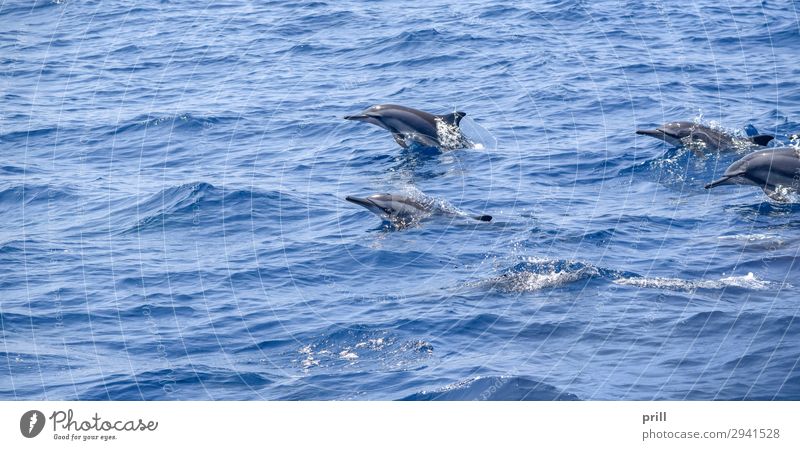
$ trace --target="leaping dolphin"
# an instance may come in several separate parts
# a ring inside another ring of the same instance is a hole
[[[347,195],[346,200],[365,208],[387,221],[399,227],[404,227],[414,224],[427,217],[435,213],[440,213],[450,215],[458,215],[455,212],[445,211],[440,208],[436,208],[434,200],[418,200],[407,196],[396,194],[374,194],[365,198],[361,198]],[[492,217],[488,215],[470,215],[469,217],[476,220],[487,222],[491,221]]]
[[[371,107],[359,114],[345,116],[344,119],[367,122],[383,128],[389,131],[400,146],[407,149],[413,142],[428,147],[433,147],[443,150],[450,150],[470,147],[470,142],[462,133],[459,127],[459,123],[466,113],[462,112],[456,112],[444,115],[435,115],[422,111],[398,105],[388,104],[383,104]]]
[[[800,155],[797,148],[790,147],[776,149],[751,153],[731,164],[721,178],[706,185],[706,190],[722,185],[752,185],[762,188],[766,195],[776,201],[785,202],[790,200],[786,195],[789,191],[797,193],[800,186]]]
[[[703,149],[714,151],[732,149],[743,146],[766,146],[775,136],[763,134],[745,138],[738,138],[704,125],[686,121],[676,121],[667,123],[653,130],[637,130],[636,133],[657,138],[677,147],[687,144],[700,143]]]

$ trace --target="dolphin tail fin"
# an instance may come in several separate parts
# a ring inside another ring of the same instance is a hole
[[[747,138],[752,142],[757,145],[763,146],[767,146],[775,137],[771,135],[765,134],[761,134]]]
[[[492,216],[488,215],[476,215],[471,217],[476,220],[485,222],[489,222],[492,220]]]
[[[458,111],[453,113],[439,116],[438,117],[446,123],[457,126],[459,125],[461,120],[467,114],[464,112],[460,112]]]

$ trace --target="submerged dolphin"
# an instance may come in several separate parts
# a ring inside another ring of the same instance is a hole
[[[435,115],[422,111],[398,105],[388,104],[384,104],[371,107],[359,114],[346,116],[345,119],[367,122],[383,128],[391,132],[396,142],[405,149],[412,143],[417,143],[427,147],[433,147],[443,150],[450,150],[469,147],[470,143],[462,133],[458,126],[461,120],[467,114],[463,112],[456,112],[444,115]]]
[[[744,145],[748,146],[752,145],[765,146],[775,137],[763,134],[745,138],[735,137],[701,124],[687,121],[668,122],[654,130],[637,130],[636,133],[657,138],[677,147],[682,146],[686,143],[700,143],[706,149],[713,151],[731,149]]]
[[[383,219],[401,227],[410,225],[437,212],[452,215],[457,213],[445,211],[435,207],[433,200],[417,200],[407,196],[395,194],[374,194],[365,198],[361,198],[347,195],[346,200],[352,203],[362,206],[377,215]],[[476,220],[488,222],[492,220],[492,217],[487,215],[473,215],[468,216]]]
[[[785,147],[772,150],[759,151],[747,155],[731,164],[721,178],[706,185],[706,190],[721,185],[752,185],[762,188],[767,196],[774,200],[784,202],[790,200],[785,196],[790,191],[797,192],[800,187],[800,155],[797,148],[791,147]]]

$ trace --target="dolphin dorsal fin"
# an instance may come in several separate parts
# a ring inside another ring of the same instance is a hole
[[[437,116],[446,123],[453,125],[458,126],[461,120],[467,114],[464,112],[456,111],[456,112],[449,114]]]
[[[762,146],[767,146],[774,138],[774,136],[766,134],[761,134],[747,138],[755,144]]]

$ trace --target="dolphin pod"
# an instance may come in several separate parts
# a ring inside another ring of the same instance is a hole
[[[705,125],[687,121],[669,122],[654,129],[649,129],[636,130],[637,134],[653,137],[678,147],[688,144],[699,144],[704,149],[714,151],[734,149],[743,147],[766,146],[775,136],[763,134],[744,138],[735,137]]]
[[[706,189],[724,185],[750,185],[760,187],[769,198],[776,201],[784,202],[789,201],[788,192],[797,193],[800,186],[800,155],[796,147],[783,147],[751,153],[731,164],[727,169],[722,177],[706,185]]]
[[[782,202],[792,201],[789,194],[800,192],[800,156],[796,147],[783,147],[766,150],[759,150],[749,154],[731,164],[722,177],[706,185],[706,189],[724,185],[748,185],[760,187],[771,200]],[[694,145],[700,144],[694,150],[708,149],[713,151],[749,149],[767,146],[776,137],[766,134],[760,134],[744,138],[737,137],[701,124],[685,121],[676,121],[667,123],[651,130],[636,130],[637,134],[649,136],[662,140],[674,146]]]
[[[382,104],[373,106],[358,114],[345,116],[344,119],[366,122],[388,130],[401,147],[407,148],[414,144],[436,148],[440,150],[451,150],[470,147],[470,143],[459,129],[460,120],[467,114],[463,112],[455,112],[443,115],[435,115],[415,109],[403,106],[391,104]]]
[[[458,214],[437,208],[433,200],[418,200],[407,196],[396,194],[375,194],[364,198],[352,196],[347,196],[345,200],[363,207],[396,226],[400,228],[414,224],[427,217],[436,213],[450,215]],[[492,217],[487,215],[469,215],[473,219],[486,222],[492,221]]]
[[[344,119],[365,122],[378,126],[390,132],[397,143],[404,148],[416,146],[429,147],[444,151],[471,147],[472,143],[466,138],[459,127],[461,119],[467,114],[459,111],[448,114],[436,115],[416,109],[394,104],[379,104],[371,107],[358,114],[345,116]],[[433,200],[418,199],[399,194],[376,194],[363,198],[348,195],[345,200],[363,207],[399,228],[404,228],[432,215],[437,214],[456,216],[461,214],[437,207]],[[485,222],[491,221],[492,217],[488,215],[467,215],[473,219]]]
[[[365,122],[378,126],[390,132],[397,143],[405,149],[416,145],[436,148],[443,151],[471,147],[471,142],[462,134],[459,124],[466,113],[457,111],[449,114],[436,115],[412,108],[393,104],[379,104],[371,107],[358,114],[345,116],[344,119]],[[792,147],[783,147],[751,153],[731,164],[721,178],[706,185],[706,190],[723,185],[750,185],[760,187],[770,199],[783,202],[791,200],[787,194],[800,191],[800,149]],[[764,133],[747,137],[737,137],[705,125],[688,121],[672,121],[650,130],[644,129],[636,130],[637,134],[653,137],[675,146],[692,146],[693,150],[701,152],[706,149],[714,151],[735,150],[767,146],[775,137]],[[434,201],[414,198],[399,194],[375,194],[365,197],[346,196],[347,201],[363,207],[398,227],[406,227],[434,214],[459,215],[458,213],[437,208]],[[489,222],[493,218],[488,215],[467,215],[475,220]]]

